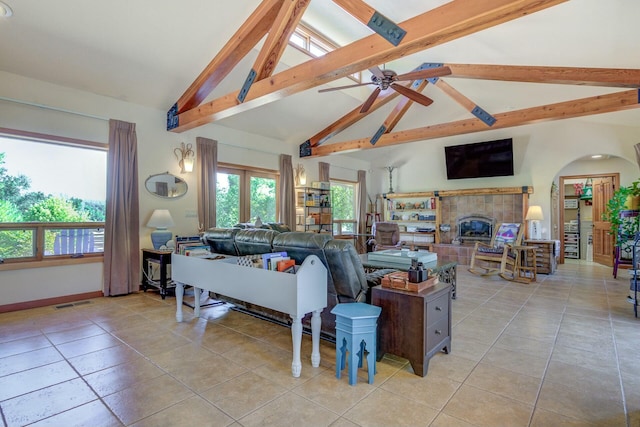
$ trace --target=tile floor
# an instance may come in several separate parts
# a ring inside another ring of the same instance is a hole
[[[163,301],[153,292],[96,300],[66,308],[48,307],[0,315],[0,409],[4,426],[284,426],[640,426],[640,324],[626,298],[630,286],[626,270],[615,281],[610,268],[593,265],[564,264],[554,276],[541,275],[538,282],[527,285],[474,276],[460,265],[458,299],[453,302],[452,354],[435,356],[425,378],[415,376],[406,360],[387,355],[379,364],[374,385],[366,384],[366,372],[361,371],[358,385],[349,387],[347,375],[335,379],[333,344],[321,341],[322,362],[319,368],[309,366],[310,337],[304,336],[302,376],[296,379],[290,375],[290,336],[289,329],[218,307],[203,310],[209,319],[188,318],[184,323],[175,323],[173,297]]]

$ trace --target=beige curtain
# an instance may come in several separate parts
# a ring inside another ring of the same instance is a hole
[[[196,137],[197,161],[196,171],[197,175],[197,191],[199,228],[203,231],[216,226],[216,187],[217,165],[217,141],[201,137]]]
[[[137,154],[137,138],[134,124],[115,120],[109,120],[109,147],[107,159],[107,195],[104,246],[104,277],[103,292],[105,296],[111,296],[128,294],[139,289],[140,256],[139,239],[139,208]]]
[[[636,156],[636,160],[639,167],[640,165],[640,143],[634,145]]]
[[[295,200],[295,188],[293,175],[292,156],[290,155],[281,154],[279,159],[280,177],[280,193],[279,197],[280,203],[280,222],[288,226],[291,230],[295,230],[296,223]]]
[[[325,162],[319,162],[319,181],[325,182],[329,182],[330,178],[330,164]]]
[[[367,239],[366,235],[366,220],[368,196],[366,185],[366,171],[362,170],[358,170],[357,174],[358,188],[357,202],[358,228],[357,232],[361,235],[357,237],[358,242],[356,248],[366,248],[366,243]],[[366,253],[366,249],[362,250]]]

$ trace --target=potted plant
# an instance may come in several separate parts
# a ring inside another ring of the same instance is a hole
[[[637,203],[634,204],[633,199],[640,198],[640,180],[636,180],[631,185],[627,186],[621,187],[614,192],[612,198],[608,201],[605,213],[602,215],[604,220],[610,222],[611,226],[610,230],[615,239],[615,245],[618,246],[623,242],[618,242],[618,236],[623,235],[632,238],[638,230],[640,216],[625,218],[621,217],[621,212],[625,210],[637,209]]]

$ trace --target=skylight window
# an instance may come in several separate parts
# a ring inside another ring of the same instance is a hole
[[[340,47],[316,31],[303,24],[299,24],[294,31],[289,40],[289,44],[301,51],[314,58],[320,57]],[[348,77],[358,83],[361,83],[361,73],[357,72],[349,76]]]

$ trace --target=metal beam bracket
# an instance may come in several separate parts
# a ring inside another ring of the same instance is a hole
[[[299,156],[300,158],[307,157],[311,156],[312,152],[311,147],[311,142],[312,141],[308,140],[306,141],[300,145],[299,150]]]
[[[471,112],[471,113],[486,124],[486,125],[491,126],[496,122],[496,119],[491,115],[480,107],[476,105],[474,109]]]
[[[381,125],[377,132],[374,135],[370,140],[371,145],[375,145],[381,136],[386,132],[387,128],[385,125]]]
[[[257,75],[256,71],[253,69],[251,69],[237,97],[237,98],[240,103],[244,102],[250,88],[254,82],[255,79]]]
[[[406,31],[383,15],[375,11],[366,25],[396,47],[400,43],[406,34]]]
[[[167,114],[167,131],[169,131],[179,126],[178,106],[176,102],[168,111]]]

